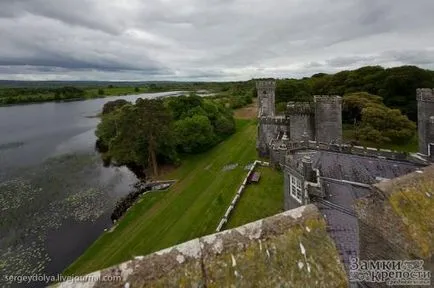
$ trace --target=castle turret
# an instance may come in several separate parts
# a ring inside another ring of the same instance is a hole
[[[275,97],[276,81],[272,79],[266,80],[259,80],[256,82],[256,86],[258,98],[259,106],[258,117],[273,116],[275,115]]]
[[[316,140],[320,142],[327,143],[342,143],[342,98],[339,96],[314,96],[315,110],[315,132]]]
[[[315,125],[314,117],[315,109],[310,103],[306,102],[289,102],[287,105],[286,116],[289,120],[290,124],[289,131],[289,136],[291,141],[296,141],[306,140],[313,140],[315,133],[314,129]]]
[[[433,89],[426,88],[422,89],[417,89],[418,121],[418,128],[419,148],[419,152],[426,155],[430,155],[430,149],[429,144],[432,143],[434,144],[434,93]]]

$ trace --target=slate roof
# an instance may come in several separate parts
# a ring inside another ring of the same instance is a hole
[[[331,237],[335,242],[340,254],[341,260],[345,265],[348,270],[350,257],[357,257],[359,254],[359,241],[358,224],[353,207],[353,204],[356,199],[367,196],[370,192],[370,188],[360,187],[346,183],[339,183],[335,181],[323,180],[323,186],[326,192],[326,201],[324,202],[317,203],[317,205],[324,216],[328,225],[328,231]],[[327,202],[330,202],[336,205],[327,204]]]
[[[358,182],[368,184],[373,184],[378,182],[377,177],[390,179],[407,174],[419,169],[421,167],[414,163],[377,158],[377,157],[362,156],[336,152],[307,150],[295,153],[293,156],[296,161],[300,162],[304,155],[308,154],[312,157],[313,167],[319,169],[322,177]]]
[[[310,155],[314,168],[319,169],[326,198],[316,203],[327,222],[327,231],[336,244],[342,261],[348,273],[349,267],[349,261],[351,257],[355,257],[359,255],[359,232],[358,221],[353,207],[355,200],[367,196],[372,191],[370,185],[378,183],[380,178],[392,179],[418,170],[420,166],[409,162],[389,160],[375,157],[363,156],[328,151],[302,150],[292,155],[293,159],[301,169],[301,159],[306,155]],[[344,181],[357,182],[352,184]]]

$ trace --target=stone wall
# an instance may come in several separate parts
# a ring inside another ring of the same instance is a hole
[[[356,201],[354,207],[358,218],[360,234],[360,258],[372,260],[402,260],[421,259],[425,261],[424,270],[434,271],[434,224],[431,213],[434,203],[431,198],[434,185],[434,166],[429,166],[413,173],[376,184],[370,195]]]
[[[308,139],[314,140],[315,136],[315,116],[314,118],[315,111],[311,104],[307,102],[289,102],[287,105],[286,116],[289,120],[289,138],[293,141],[297,141],[302,140],[305,134],[307,135]]]
[[[434,93],[433,89],[423,88],[425,89],[417,89],[418,121],[418,130],[419,148],[419,152],[426,155],[428,154],[428,143],[434,143]]]
[[[307,135],[308,139],[312,140],[315,138],[314,117],[311,115],[300,114],[302,115],[290,115],[289,117],[290,121],[289,138],[293,141],[299,141],[304,139],[305,135]]]
[[[338,96],[314,96],[315,110],[315,130],[316,140],[320,142],[329,143],[342,143],[342,98]]]
[[[424,166],[429,164],[430,159],[426,156],[415,153],[411,153],[388,150],[389,149],[381,149],[369,147],[348,145],[349,144],[332,144],[315,141],[309,140],[311,141],[273,141],[271,142],[273,150],[285,149],[289,154],[297,150],[309,149],[314,150],[322,150],[334,152],[353,154],[355,155],[373,157],[401,161],[406,161]]]
[[[293,209],[311,203],[310,196],[323,197],[323,189],[321,179],[320,171],[317,169],[313,169],[311,159],[303,159],[301,170],[294,166],[292,162],[287,157],[285,165],[283,165],[284,181],[283,194],[284,192],[284,209],[287,210]],[[299,202],[292,197],[290,193],[290,175],[296,177],[302,181],[302,192],[303,198],[302,203]]]
[[[271,142],[275,139],[281,134],[288,133],[288,125],[289,127],[288,121],[285,117],[281,117],[277,116],[278,117],[263,117],[259,118],[258,130],[257,143],[257,150],[261,156],[270,156],[270,151]]]
[[[90,288],[151,287],[326,287],[348,287],[348,282],[335,245],[327,234],[325,222],[315,205],[308,205],[267,218],[233,229],[189,241],[146,256],[135,257],[135,259],[88,275],[99,279],[120,275],[122,280],[109,282],[95,281],[66,283],[61,283],[59,287],[67,288],[74,287]]]
[[[267,116],[271,116],[271,117],[275,115],[275,92],[276,84],[275,80],[262,80],[256,82],[257,93],[259,104],[260,105],[258,111],[258,117]]]

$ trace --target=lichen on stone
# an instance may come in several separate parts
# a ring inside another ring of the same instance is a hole
[[[348,287],[348,281],[334,244],[327,234],[325,222],[315,205],[309,205],[290,212],[286,212],[233,229],[200,238],[121,264],[116,267],[101,271],[101,275],[110,275],[119,274],[123,276],[121,282],[98,282],[94,287],[123,287],[127,282],[132,287],[315,287]]]

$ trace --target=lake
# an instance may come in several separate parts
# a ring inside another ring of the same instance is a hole
[[[17,275],[54,275],[60,273],[90,246],[105,229],[111,226],[110,215],[117,200],[132,191],[132,185],[138,181],[134,174],[124,167],[103,167],[102,162],[95,149],[96,138],[94,132],[100,119],[93,117],[100,113],[104,103],[118,99],[123,99],[133,102],[139,98],[150,98],[180,95],[183,92],[166,92],[103,98],[73,102],[56,103],[52,102],[39,104],[0,107],[0,287],[6,276]],[[43,283],[26,285],[14,283],[13,287],[43,287]]]

